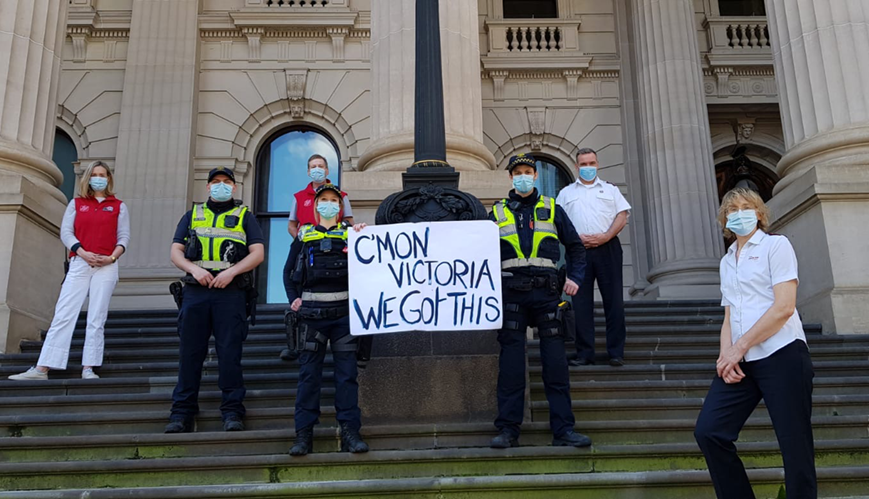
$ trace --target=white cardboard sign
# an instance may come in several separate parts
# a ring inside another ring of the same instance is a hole
[[[351,333],[355,336],[408,331],[499,330],[503,323],[498,225],[490,221],[450,222],[409,223],[367,227],[360,232],[349,231],[348,246],[349,295]]]

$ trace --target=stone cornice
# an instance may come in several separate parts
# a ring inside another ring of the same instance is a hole
[[[270,9],[249,9],[242,11],[230,12],[230,16],[235,26],[240,27],[256,26],[261,27],[300,27],[304,26],[321,27],[331,27],[340,26],[353,27],[358,17],[358,13],[349,9],[339,8],[330,8],[328,9],[314,9],[302,11],[285,11]]]

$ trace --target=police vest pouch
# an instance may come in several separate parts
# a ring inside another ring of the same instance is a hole
[[[565,340],[569,342],[573,342],[576,336],[575,313],[571,303],[567,301],[564,301],[559,304],[557,311],[557,317],[564,336]]]

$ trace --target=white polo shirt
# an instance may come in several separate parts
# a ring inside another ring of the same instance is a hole
[[[770,236],[759,229],[744,246],[737,261],[736,255],[737,243],[732,243],[720,264],[720,273],[722,300],[722,306],[730,307],[731,341],[735,343],[754,326],[757,321],[771,308],[774,302],[773,286],[780,283],[798,279],[797,259],[793,249],[787,238],[783,236]],[[763,342],[749,349],[745,357],[745,361],[753,361],[765,358],[796,340],[806,341],[804,330],[798,314],[795,310],[781,330]]]
[[[557,204],[563,208],[573,224],[578,234],[585,235],[605,233],[610,229],[615,218],[620,212],[630,210],[631,206],[624,197],[617,186],[604,181],[597,177],[593,183],[589,185],[583,184],[579,179],[561,190],[556,199]]]

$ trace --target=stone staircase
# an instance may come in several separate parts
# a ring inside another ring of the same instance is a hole
[[[714,498],[704,461],[693,439],[693,425],[714,371],[722,309],[712,302],[632,302],[627,305],[628,341],[625,367],[591,366],[571,369],[573,404],[578,431],[591,435],[595,443],[591,449],[552,448],[536,343],[530,344],[531,421],[522,426],[521,448],[492,450],[486,446],[495,432],[492,424],[466,424],[377,426],[363,419],[363,434],[373,451],[358,456],[340,453],[332,406],[331,359],[327,356],[322,424],[316,431],[315,454],[295,459],[286,454],[293,436],[292,424],[298,365],[277,359],[283,341],[282,310],[273,306],[261,310],[244,348],[248,432],[221,432],[216,357],[212,353],[205,365],[197,434],[163,435],[176,375],[178,342],[174,311],[116,312],[107,323],[105,361],[98,380],[78,380],[84,331],[79,323],[68,372],[52,372],[47,382],[11,382],[4,378],[36,363],[41,342],[23,342],[21,354],[0,356],[0,498],[262,498],[266,497],[427,498]],[[822,335],[818,326],[806,328],[816,370],[813,417],[821,497],[869,497],[869,335],[850,336]],[[747,423],[738,445],[759,497],[776,498],[783,482],[780,456],[769,419],[762,404]],[[603,322],[598,320],[599,351],[603,351]]]

